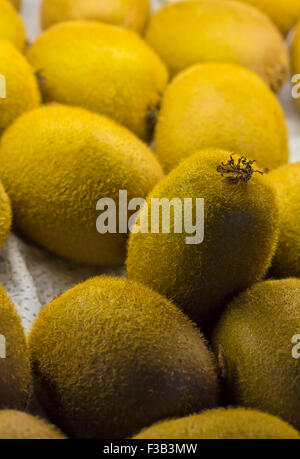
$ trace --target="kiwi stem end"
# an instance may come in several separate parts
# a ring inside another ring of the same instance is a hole
[[[254,162],[255,164],[255,160],[247,160],[246,156],[241,156],[236,162],[232,155],[230,155],[230,158],[227,163],[222,163],[217,166],[217,172],[221,174],[222,177],[226,177],[230,182],[235,183],[243,182],[246,183],[251,179],[254,173],[258,173],[262,175],[264,174],[264,172],[257,170],[256,171],[253,167]]]

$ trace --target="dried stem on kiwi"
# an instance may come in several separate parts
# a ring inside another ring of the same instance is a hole
[[[47,81],[45,77],[44,78],[40,70],[39,70],[35,72],[35,76],[39,86],[41,88],[45,85]]]
[[[252,177],[254,173],[258,173],[262,175],[264,174],[264,172],[257,170],[256,171],[253,167],[254,162],[255,164],[255,160],[249,160],[244,156],[240,157],[235,163],[235,159],[230,154],[230,158],[226,164],[222,162],[221,164],[217,166],[217,172],[221,174],[223,178],[224,176],[233,183],[243,182],[247,183]]]
[[[148,135],[149,138],[152,138],[157,121],[159,112],[161,107],[160,108],[160,104],[155,105],[157,106],[149,106],[147,111],[146,120]]]

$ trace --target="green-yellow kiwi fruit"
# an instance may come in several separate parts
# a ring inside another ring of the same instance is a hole
[[[6,408],[23,410],[26,406],[30,394],[31,382],[31,375],[30,366],[24,331],[22,327],[20,319],[16,312],[13,304],[0,284],[0,337],[1,347],[0,370],[0,409]]]
[[[291,58],[292,62],[293,72],[296,75],[300,74],[300,21],[297,26],[295,35],[293,39],[291,51]],[[300,93],[299,84],[294,88],[296,89],[296,93],[295,97],[298,105],[300,108]],[[296,82],[296,83],[300,83],[299,82],[298,78]]]
[[[54,101],[83,107],[107,116],[124,125],[140,137],[144,139],[150,139],[153,129],[159,104],[168,79],[167,71],[164,65],[154,51],[135,33],[120,27],[91,21],[71,21],[56,25],[45,31],[28,50],[28,59],[38,73],[40,85],[45,101]]]
[[[9,198],[5,191],[1,182],[0,183],[0,248],[2,247],[4,243],[11,226],[12,218],[12,214],[10,202]]]
[[[14,223],[19,230],[37,243],[58,255],[77,262],[106,266],[118,266],[125,261],[127,234],[113,233],[100,234],[97,230],[96,223],[100,213],[96,209],[97,201],[102,198],[111,198],[118,206],[119,190],[127,190],[129,201],[133,198],[146,196],[163,175],[160,165],[148,147],[130,131],[103,116],[89,112],[81,108],[57,105],[42,107],[27,113],[18,119],[3,135],[0,145],[0,176],[10,198],[14,215]]]
[[[238,0],[238,1],[249,4],[259,9],[269,16],[277,26],[285,36],[289,31],[296,23],[299,18],[300,20],[300,4],[299,0]]]
[[[17,51],[13,45],[4,40],[0,42],[0,135],[18,116],[27,111],[37,107],[40,103],[40,96],[36,80],[28,63],[23,56]]]
[[[165,6],[151,17],[145,39],[161,57],[168,67],[171,77],[193,65],[205,62],[224,62],[241,65],[250,69],[260,75],[272,89],[277,92],[287,79],[289,68],[289,58],[283,37],[267,16],[251,6],[229,1],[202,0],[196,1],[191,0],[172,3]]]
[[[195,199],[200,198],[204,199],[204,239],[202,243],[187,244],[185,229],[182,233],[175,233],[173,214],[171,222],[171,230],[169,234],[146,232],[131,233],[129,241],[127,264],[128,278],[141,282],[171,299],[186,313],[204,329],[208,328],[214,321],[224,303],[228,298],[259,280],[265,275],[275,251],[279,229],[277,201],[274,190],[259,173],[255,173],[247,183],[233,171],[231,178],[222,175],[216,170],[222,163],[226,164],[230,158],[230,153],[222,150],[211,149],[198,152],[175,169],[155,187],[147,199],[149,213],[152,217],[152,198],[182,199],[193,198],[193,217],[195,223],[196,205]],[[148,211],[144,206],[137,223],[142,223]],[[233,156],[233,160],[238,168],[238,157]],[[184,216],[184,205],[181,210]]]
[[[69,435],[76,438],[115,438],[132,436],[148,425],[168,417],[183,416],[206,408],[215,407],[217,403],[217,379],[214,361],[201,334],[192,322],[168,300],[139,283],[118,278],[98,277],[79,285],[57,298],[44,308],[35,322],[29,338],[29,345],[36,393],[50,419],[58,425]]]
[[[268,174],[268,178],[276,190],[279,198],[280,218],[280,235],[276,253],[271,265],[270,276],[278,278],[296,277],[300,278],[300,221],[299,217],[300,213],[300,161],[275,170]]]
[[[6,40],[12,43],[20,52],[24,52],[25,48],[26,40],[26,35],[24,26],[22,21],[20,17],[13,6],[6,0],[0,0],[0,40]]]
[[[103,0],[42,0],[41,9],[41,16],[43,28],[47,28],[57,23],[72,20],[82,20],[80,19],[96,20],[121,26],[135,31],[139,33],[143,33],[150,14],[150,0],[115,0],[111,1]]]
[[[219,409],[209,410],[199,414],[177,419],[164,421],[142,431],[135,439],[213,439],[217,440],[238,439],[300,439],[299,433],[291,426],[277,417],[261,412],[254,410],[242,408],[217,408]]]
[[[264,169],[274,169],[289,162],[289,149],[286,125],[282,108],[274,95],[259,77],[247,69],[230,64],[214,63],[206,63],[192,67],[176,77],[166,90],[156,129],[155,139],[157,155],[165,170],[169,171],[183,159],[200,149],[214,147],[232,150],[256,160],[260,167]]]
[[[300,370],[299,347],[300,315],[300,279],[285,279],[265,281],[256,284],[233,301],[228,307],[222,316],[214,332],[213,343],[214,349],[224,363],[227,403],[255,408],[279,416],[300,430],[300,398],[299,375]]]
[[[21,411],[11,410],[0,410],[0,439],[26,440],[51,439],[67,439],[58,428],[41,419]]]

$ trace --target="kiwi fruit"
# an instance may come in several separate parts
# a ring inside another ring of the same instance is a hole
[[[300,203],[299,199],[300,193],[300,161],[280,168],[269,173],[268,178],[271,184],[276,190],[279,197],[280,221],[280,234],[277,248],[270,271],[269,276],[279,278],[296,277],[300,277],[300,223],[299,219],[300,211]]]
[[[298,0],[284,0],[286,1],[278,0],[237,0],[239,1],[253,6],[257,8],[262,11],[269,16],[283,34],[285,36],[296,23],[300,17],[300,4]]]
[[[23,113],[31,109],[38,107],[40,103],[40,95],[36,81],[29,64],[26,60],[13,45],[6,41],[0,41],[0,128],[0,136],[7,127],[19,116]]]
[[[25,48],[26,40],[26,35],[24,26],[22,21],[15,8],[6,0],[0,0],[0,40],[6,40],[12,43],[20,52],[24,52]]]
[[[75,262],[106,266],[118,266],[125,262],[127,231],[101,234],[97,231],[96,223],[100,213],[95,209],[100,198],[109,198],[114,200],[117,207],[119,200],[119,190],[127,190],[129,201],[133,198],[146,196],[163,175],[161,167],[149,148],[133,134],[125,128],[102,116],[80,108],[57,105],[42,106],[23,115],[4,133],[0,145],[0,175],[11,201],[14,214],[14,224],[20,232],[51,252]]]
[[[242,408],[229,408],[231,409],[217,408],[219,409],[209,410],[199,414],[177,419],[164,421],[142,431],[135,439],[212,439],[217,440],[242,439],[300,439],[300,434],[291,426],[277,417],[261,412],[254,410]]]
[[[300,74],[300,21],[297,26],[295,34],[292,42],[291,53],[293,72],[296,76]],[[295,86],[296,91],[296,95],[294,96],[299,107],[300,107],[300,89],[298,88],[299,84]],[[295,82],[299,83],[299,79]]]
[[[129,278],[143,283],[171,299],[192,319],[200,325],[204,331],[209,330],[226,301],[235,294],[261,279],[265,275],[275,251],[279,229],[278,208],[275,192],[260,173],[256,172],[252,162],[226,151],[214,149],[200,151],[182,163],[156,186],[147,198],[147,207],[142,208],[137,225],[143,224],[144,219],[149,214],[153,218],[152,206],[153,198],[168,198],[193,199],[191,213],[194,223],[196,218],[196,198],[204,199],[204,238],[203,242],[187,241],[187,231],[178,233],[174,230],[178,214],[173,211],[171,218],[171,230],[168,234],[151,232],[132,232],[129,239],[127,263],[127,273]],[[182,205],[183,222],[188,210]]]
[[[289,160],[289,150],[287,130],[282,108],[274,95],[259,77],[247,69],[232,64],[212,63],[207,63],[194,66],[178,75],[169,86],[165,93],[155,133],[156,153],[166,172],[174,168],[178,163],[198,150],[213,147],[232,150],[257,161],[260,168],[264,170],[270,170],[287,164]]]
[[[267,16],[251,6],[230,1],[196,0],[171,3],[165,6],[152,16],[145,36],[146,40],[160,56],[173,76],[193,65],[206,62],[224,62],[244,66],[257,73],[276,92],[282,87],[288,77],[289,67],[289,58],[283,37]]]
[[[102,22],[110,23],[133,30],[139,33],[143,33],[150,14],[150,0],[116,0],[112,1],[102,0],[42,0],[41,7],[41,18],[43,28],[47,28],[57,23],[72,20],[80,20],[84,19],[93,20],[98,20]]]
[[[0,248],[2,247],[4,243],[11,226],[12,216],[10,201],[7,194],[6,193],[1,182],[0,183]]]
[[[83,107],[107,116],[127,127],[144,140],[149,140],[152,134],[160,101],[168,80],[168,74],[164,65],[156,54],[136,33],[117,26],[91,21],[71,21],[56,25],[45,31],[28,50],[28,59],[38,74],[41,90],[45,101],[53,101]]]
[[[30,366],[24,331],[22,327],[20,319],[16,312],[13,304],[0,284],[0,348],[1,352],[0,359],[0,409],[6,408],[23,410],[26,406],[30,394],[31,382],[31,375]]]
[[[22,0],[9,0],[11,4],[12,3],[18,10],[20,9],[22,4]]]
[[[217,379],[214,361],[202,336],[193,323],[169,301],[141,284],[119,278],[97,277],[76,286],[53,301],[42,310],[34,325],[29,338],[29,345],[36,393],[50,419],[62,428],[69,436],[77,438],[116,438],[132,436],[148,425],[166,417],[181,416],[217,405]]]
[[[280,417],[300,430],[300,394],[299,381],[300,359],[295,354],[300,326],[300,280],[295,278],[280,280],[269,280],[255,284],[233,301],[224,312],[213,334],[213,346],[215,351],[225,363],[225,392],[228,403],[258,409]]]
[[[66,437],[54,426],[43,420],[24,412],[13,410],[0,410],[0,439],[20,440],[19,439],[25,440],[50,439],[66,439]]]

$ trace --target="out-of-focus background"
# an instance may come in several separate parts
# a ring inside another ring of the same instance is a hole
[[[125,274],[123,269],[112,271],[77,265],[60,259],[20,239],[15,234],[10,234],[0,255],[0,281],[12,299],[22,319],[24,327],[28,333],[34,319],[43,305],[51,301],[54,297],[89,277],[105,273],[120,275]],[[300,161],[300,114],[292,97],[291,85],[287,84],[280,95],[280,100],[284,109],[290,135],[291,153],[291,161]],[[26,25],[29,43],[40,33],[39,14],[39,8],[40,0],[23,0],[22,15]],[[153,0],[153,10],[165,2],[161,0]]]

